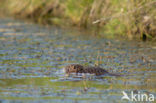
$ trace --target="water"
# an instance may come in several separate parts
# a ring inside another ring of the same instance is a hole
[[[123,97],[122,91],[129,93],[132,91],[143,93],[150,94],[150,93],[156,96],[156,47],[155,43],[147,42],[148,43],[134,41],[101,39],[97,37],[92,36],[85,32],[76,30],[67,30],[61,29],[57,27],[46,27],[20,21],[9,19],[0,19],[0,102],[5,103],[27,103],[31,102],[35,103],[39,103],[43,102],[48,103],[56,102],[73,103],[117,103],[124,102],[126,103],[130,101],[125,100],[121,100],[122,95]],[[118,77],[106,76],[98,78],[94,78],[86,79],[82,78],[66,77],[62,69],[65,65],[75,63],[92,66],[98,64],[107,70],[112,73],[117,73],[126,76]]]

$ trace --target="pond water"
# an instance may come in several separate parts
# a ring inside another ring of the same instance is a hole
[[[30,103],[28,102],[39,103],[43,102],[46,103],[59,102],[68,103],[119,103],[123,102],[128,103],[132,101],[128,100],[122,100],[123,92],[124,91],[130,96],[132,91],[138,94],[152,94],[156,97],[156,47],[155,43],[147,42],[146,43],[142,42],[121,40],[109,39],[103,39],[93,36],[89,35],[88,33],[76,30],[67,30],[61,29],[57,27],[49,27],[41,26],[30,23],[9,19],[0,19],[0,103]],[[108,76],[104,76],[100,78],[96,78],[88,79],[82,78],[66,77],[62,70],[65,65],[76,63],[93,66],[94,65],[98,65],[112,73],[117,73],[125,76],[118,77]]]

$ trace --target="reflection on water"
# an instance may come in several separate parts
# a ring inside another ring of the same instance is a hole
[[[121,98],[123,96],[122,91],[126,91],[129,92],[133,90],[142,92],[143,93],[152,93],[156,96],[156,69],[156,55],[156,51],[154,43],[143,43],[131,41],[121,41],[115,40],[101,39],[91,36],[87,35],[83,32],[78,31],[74,30],[64,30],[54,27],[50,27],[48,28],[28,23],[24,23],[22,22],[9,19],[0,19],[0,87],[0,102],[4,103],[17,102],[36,102],[34,103],[43,102],[63,102],[67,103],[71,102],[102,103],[109,103],[128,102],[126,101],[122,101]],[[66,65],[72,63],[79,63],[85,65],[91,65],[98,64],[110,72],[118,73],[126,76],[119,77],[103,76],[105,77],[87,79],[81,78],[65,77],[64,72],[62,72],[62,68]]]

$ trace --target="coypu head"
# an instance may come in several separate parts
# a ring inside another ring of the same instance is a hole
[[[67,65],[65,68],[65,73],[69,74],[72,73],[82,73],[82,72],[84,68],[82,65],[78,64],[69,64],[71,65]]]

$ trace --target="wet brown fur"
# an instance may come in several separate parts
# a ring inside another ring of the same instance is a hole
[[[74,73],[78,74],[76,73],[86,73],[95,74],[96,76],[105,75],[103,74],[108,74],[114,76],[118,76],[120,75],[110,73],[102,68],[98,67],[85,67],[79,64],[69,64],[71,65],[67,65],[65,68],[65,73],[67,74]]]

